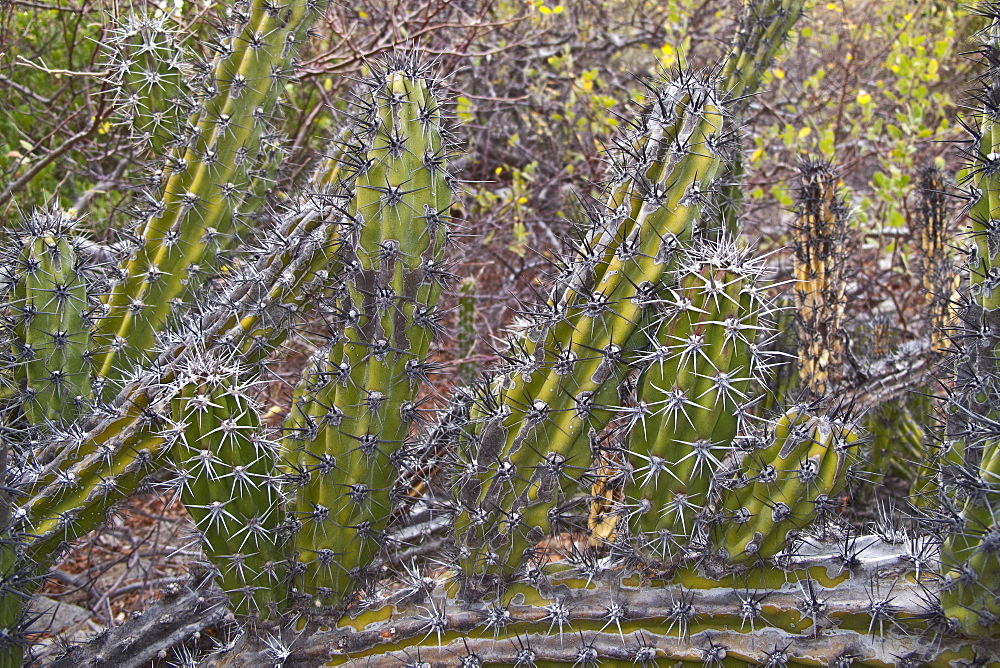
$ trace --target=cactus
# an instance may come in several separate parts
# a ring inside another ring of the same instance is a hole
[[[838,191],[837,176],[830,165],[821,161],[805,161],[801,167],[801,179],[798,196],[798,224],[796,230],[795,296],[796,302],[800,388],[808,397],[819,398],[836,388],[843,373],[844,349],[842,334],[847,248],[847,212],[843,197]]]
[[[943,338],[949,322],[953,293],[957,288],[956,280],[959,276],[953,271],[949,248],[949,232],[948,228],[949,214],[947,184],[941,171],[933,167],[922,169],[918,177],[919,197],[917,223],[920,236],[917,272],[927,294],[927,314],[931,329],[931,350],[943,350]]]
[[[982,80],[985,89],[979,98],[983,104],[978,127],[973,129],[969,178],[972,188],[967,214],[971,222],[974,245],[969,261],[967,296],[960,311],[957,339],[953,356],[956,369],[954,387],[949,397],[946,436],[940,456],[940,515],[950,530],[941,550],[942,580],[940,598],[944,613],[954,626],[975,637],[995,637],[1000,630],[1000,606],[996,593],[1000,584],[1000,559],[998,555],[998,484],[1000,480],[1000,451],[997,447],[996,426],[1000,412],[995,393],[1000,374],[996,359],[1000,343],[996,333],[1000,318],[1000,288],[995,281],[1000,255],[996,242],[996,220],[1000,215],[1000,183],[993,167],[997,159],[1000,142],[995,137],[998,86],[997,51],[1000,46],[1000,17],[991,6],[985,9],[992,22],[985,32],[982,49],[989,68]]]
[[[31,215],[15,235],[23,245],[17,257],[11,259],[13,274],[10,278],[13,284],[8,304],[12,312],[13,371],[22,399],[22,409],[28,422],[39,424],[50,422],[66,424],[72,421],[91,395],[89,359],[87,282],[74,250],[74,222],[60,211]]]
[[[732,564],[743,564],[774,557],[791,545],[790,535],[807,527],[831,504],[844,485],[857,453],[861,435],[848,419],[810,415],[806,408],[794,408],[778,419],[769,438],[753,442],[764,445],[746,453],[732,478],[726,481],[720,511],[722,516],[716,519],[718,531],[717,544]]]
[[[187,139],[182,132],[187,118],[196,110],[188,84],[193,83],[195,71],[205,68],[184,48],[179,31],[171,25],[171,18],[167,13],[159,16],[127,16],[113,32],[106,45],[110,84],[118,98],[116,108],[120,119],[132,132],[134,141],[152,156],[161,156],[168,147],[186,144]]]
[[[701,533],[710,511],[710,495],[721,465],[737,434],[747,429],[743,420],[759,397],[750,387],[759,382],[764,363],[758,352],[759,333],[767,328],[768,303],[758,279],[763,268],[729,242],[693,248],[690,257],[680,260],[674,287],[659,300],[666,313],[652,337],[654,347],[643,360],[636,401],[644,414],[631,423],[627,446],[633,485],[626,485],[626,512],[634,516],[632,529],[638,536],[643,553],[665,559],[686,540]]]
[[[472,413],[473,428],[467,440],[476,450],[461,452],[454,484],[462,510],[456,523],[462,551],[461,561],[468,593],[501,590],[536,558],[525,554],[552,530],[553,504],[561,502],[590,463],[590,432],[603,428],[617,402],[615,388],[627,367],[625,357],[636,336],[644,336],[638,325],[655,295],[653,291],[673,265],[675,245],[691,237],[702,195],[720,167],[724,105],[715,94],[713,82],[685,74],[652,93],[652,98],[634,135],[620,150],[632,160],[611,186],[607,213],[593,222],[601,241],[571,265],[557,287],[561,292],[525,326],[525,332],[511,344],[511,364],[492,383],[482,386]]]
[[[106,300],[94,339],[102,348],[95,356],[95,373],[113,389],[157,345],[156,336],[185,292],[195,290],[202,279],[218,269],[216,254],[238,230],[235,225],[241,215],[235,205],[254,187],[254,169],[259,170],[276,99],[286,79],[294,50],[322,9],[322,2],[299,0],[280,7],[261,0],[234,3],[216,46],[220,56],[210,75],[201,84],[203,98],[185,128],[186,142],[175,148],[162,177],[163,197],[154,199],[147,218],[134,233],[138,245]]]
[[[281,570],[283,555],[279,549],[278,532],[281,496],[277,487],[277,444],[268,440],[262,430],[257,407],[246,391],[253,386],[239,367],[205,355],[190,359],[173,382],[182,389],[171,402],[172,423],[168,430],[175,435],[169,455],[175,470],[172,481],[201,535],[207,555],[219,572],[218,582],[231,599],[233,610],[238,614],[265,618],[275,611],[278,586],[284,575]]]
[[[295,408],[301,415],[292,434],[299,489],[295,507],[300,591],[320,605],[335,605],[360,584],[360,574],[377,552],[394,503],[394,481],[404,470],[412,425],[421,419],[416,396],[428,373],[425,358],[438,329],[436,302],[449,275],[442,266],[452,194],[445,161],[449,152],[448,135],[436,98],[437,84],[420,65],[402,60],[387,62],[371,75],[353,140],[367,147],[365,165],[354,178],[356,188],[347,215],[343,256],[344,280],[337,307],[344,331],[333,334],[329,348],[304,380],[310,387],[298,397]]]
[[[476,347],[476,304],[474,295],[476,281],[470,278],[462,281],[459,287],[459,294],[457,332],[456,342],[459,358],[467,358],[473,355]],[[480,373],[477,366],[473,361],[465,361],[460,363],[457,372],[459,380],[466,385],[473,383]]]
[[[728,56],[722,69],[723,87],[736,102],[733,111],[733,125],[737,128],[753,96],[758,93],[762,78],[804,11],[804,2],[800,0],[756,0],[746,3],[733,49]],[[709,210],[713,214],[704,227],[708,238],[719,239],[721,235],[736,236],[739,232],[738,217],[743,199],[743,180],[745,172],[742,150],[736,149],[719,178],[719,186]]]
[[[996,662],[1000,456],[996,429],[994,189],[993,96],[990,92],[973,156],[971,216],[977,250],[957,341],[947,429],[923,511],[930,520],[902,528],[890,514],[860,530],[839,517],[837,505],[867,437],[845,411],[821,409],[820,397],[841,388],[844,208],[828,165],[806,162],[801,196],[795,285],[803,402],[785,410],[767,369],[774,295],[763,279],[766,264],[736,244],[740,160],[733,121],[802,7],[795,1],[753,3],[722,77],[682,72],[649,88],[649,103],[613,152],[606,198],[541,304],[525,310],[497,369],[453,391],[440,411],[425,406],[431,349],[441,330],[437,301],[452,277],[445,264],[454,182],[447,165],[454,149],[437,81],[416,57],[394,56],[375,66],[361,85],[351,125],[339,132],[305,195],[288,195],[253,241],[240,239],[239,228],[270,186],[266,171],[277,138],[266,125],[318,3],[293,0],[284,5],[235,2],[219,41],[217,62],[187,75],[176,59],[161,63],[165,23],[137,19],[114,34],[128,63],[109,80],[149,101],[131,107],[131,121],[152,154],[167,150],[165,191],[141,222],[122,267],[89,266],[83,236],[59,210],[34,215],[3,244],[0,346],[0,665],[21,665],[27,618],[22,604],[72,537],[97,527],[125,496],[151,482],[179,494],[194,522],[214,583],[204,596],[171,598],[155,624],[131,622],[55,663],[137,665],[164,654],[199,624],[221,624],[208,601],[228,606],[244,631],[216,649],[215,665],[323,664],[436,665],[704,662],[942,665]],[[264,362],[305,318],[323,321],[306,339],[323,341],[298,385],[279,440],[263,429],[254,396]],[[185,126],[157,111],[164,99],[152,73],[163,72],[195,103]],[[942,209],[928,198],[926,255],[942,249]],[[94,287],[119,278],[108,296]]]

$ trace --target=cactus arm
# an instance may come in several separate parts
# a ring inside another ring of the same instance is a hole
[[[755,281],[759,270],[733,246],[713,245],[692,251],[682,270],[679,286],[668,301],[671,309],[653,340],[660,346],[652,351],[638,386],[638,400],[648,409],[648,415],[633,425],[627,443],[635,484],[626,486],[626,496],[633,495],[637,518],[634,524],[645,557],[655,552],[664,560],[708,515],[710,495],[724,452],[728,451],[740,425],[749,384],[760,371],[760,363],[751,351],[763,308]]]
[[[47,422],[69,424],[90,397],[87,284],[78,265],[73,241],[74,223],[61,212],[35,213],[26,220],[20,233],[23,243],[16,265],[10,304],[16,313],[11,336],[16,358],[13,376],[20,386],[21,408],[30,423],[41,425]]]
[[[389,61],[369,81],[370,97],[361,111],[363,121],[355,131],[358,143],[368,145],[367,155],[354,180],[355,194],[347,213],[353,222],[350,245],[344,243],[345,271],[340,307],[344,329],[336,334],[324,358],[316,361],[316,373],[301,386],[296,401],[297,414],[290,425],[297,468],[308,476],[297,495],[296,514],[303,524],[297,538],[301,591],[318,605],[339,605],[346,594],[361,583],[357,579],[373,559],[395,503],[394,488],[402,459],[412,446],[406,406],[411,405],[422,380],[421,368],[435,333],[434,310],[442,288],[440,277],[431,272],[441,262],[447,230],[438,212],[450,208],[450,185],[443,161],[428,161],[428,156],[441,157],[445,144],[442,116],[434,96],[435,83],[413,64]]]
[[[163,326],[182,291],[193,288],[198,279],[191,271],[210,251],[210,236],[231,234],[234,197],[220,196],[220,190],[231,184],[238,190],[246,187],[246,153],[256,152],[282,82],[272,75],[288,67],[294,48],[294,37],[319,16],[320,5],[308,0],[296,0],[278,8],[262,0],[254,0],[246,15],[233,14],[233,39],[223,38],[225,52],[216,65],[208,87],[214,93],[204,104],[204,112],[192,121],[194,144],[178,151],[158,209],[136,233],[143,243],[124,269],[125,278],[107,296],[106,315],[101,321],[95,339],[107,349],[95,357],[95,370],[100,377],[118,378],[130,363],[155,347],[155,333]]]
[[[788,532],[801,530],[811,524],[822,507],[823,500],[835,496],[844,485],[861,435],[849,421],[824,417],[813,417],[804,409],[795,407],[776,421],[771,442],[745,458],[735,482],[723,494],[724,519],[718,527],[718,545],[733,564],[746,564],[773,557],[786,547]]]
[[[280,565],[283,560],[277,540],[280,498],[276,486],[276,447],[263,435],[257,408],[245,393],[248,382],[240,378],[241,370],[208,358],[194,359],[177,380],[184,389],[172,400],[173,420],[184,435],[174,441],[170,453],[181,498],[202,534],[207,555],[219,572],[219,583],[230,598],[233,610],[240,615],[267,618],[283,600],[278,585],[282,576]]]
[[[720,157],[716,142],[725,111],[708,84],[684,78],[657,92],[651,116],[643,127],[656,138],[661,161],[637,165],[635,179],[648,185],[648,196],[629,195],[627,218],[606,229],[609,247],[593,269],[593,294],[580,294],[571,277],[561,303],[566,305],[552,321],[542,319],[536,345],[529,336],[521,345],[540,365],[540,373],[525,374],[515,370],[486,397],[487,403],[502,406],[500,417],[488,417],[480,410],[472,410],[480,438],[499,441],[499,447],[480,447],[474,481],[463,493],[466,505],[455,524],[469,556],[462,558],[463,570],[474,580],[508,579],[522,563],[522,553],[550,531],[549,509],[560,488],[579,478],[590,462],[588,431],[590,423],[605,424],[613,414],[599,405],[588,411],[578,411],[581,396],[598,396],[610,379],[620,375],[626,367],[620,356],[634,336],[643,318],[643,306],[635,291],[645,280],[656,284],[667,270],[666,259],[675,238],[688,238],[699,210],[698,196],[719,170]],[[610,247],[615,239],[632,238],[632,253],[617,253]],[[568,371],[557,364],[560,350],[577,354]],[[501,547],[500,562],[495,562],[486,543]],[[567,464],[558,474],[545,466],[547,461]],[[518,473],[512,477],[501,472],[512,464]],[[484,519],[479,509],[492,509],[492,519]]]
[[[762,78],[795,25],[802,16],[805,4],[804,0],[754,0],[746,4],[734,48],[727,56],[722,69],[723,88],[734,100],[732,128],[737,129],[752,97],[758,92]],[[708,207],[709,219],[703,230],[708,238],[717,240],[724,234],[734,239],[739,233],[738,217],[743,201],[744,157],[741,142],[736,140],[731,160],[726,162],[720,175],[718,191],[712,194],[712,204]]]

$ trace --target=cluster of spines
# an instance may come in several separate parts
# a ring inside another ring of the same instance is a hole
[[[795,535],[814,522],[818,516],[836,506],[836,500],[857,460],[863,434],[849,418],[814,414],[806,407],[796,407],[775,420],[771,433],[762,438],[746,440],[747,448],[721,482],[724,489],[718,513],[714,519],[714,544],[731,564],[751,565],[778,555],[794,544]]]
[[[656,307],[662,314],[651,336],[651,349],[640,358],[635,419],[631,421],[625,443],[630,481],[625,484],[624,511],[630,517],[629,528],[646,560],[666,560],[678,554],[678,549],[703,532],[705,519],[710,517],[716,478],[736,436],[746,428],[745,419],[760,396],[760,380],[768,365],[760,350],[769,325],[770,306],[761,278],[763,267],[730,241],[697,245],[678,261],[679,268],[669,286],[660,296]]]
[[[416,428],[423,419],[417,396],[428,379],[429,366],[425,358],[440,329],[437,300],[450,277],[442,261],[448,239],[453,180],[446,168],[452,140],[437,98],[441,83],[410,58],[391,58],[365,79],[366,92],[359,96],[356,123],[349,145],[362,148],[355,161],[354,192],[347,208],[339,254],[341,266],[329,344],[303,379],[287,427],[294,466],[296,547],[295,586],[302,597],[322,606],[339,605],[345,595],[362,584],[364,570],[385,543],[385,529],[398,499],[396,480],[407,471]]]
[[[205,64],[200,62],[185,48],[169,14],[155,15],[130,15],[111,31],[107,43],[106,67],[109,71],[108,80],[115,92],[118,117],[130,131],[134,142],[152,156],[159,158],[172,148],[186,144],[187,122],[196,109],[197,101],[189,86],[197,83],[197,73],[205,71]]]
[[[607,210],[596,216],[579,253],[559,279],[549,303],[526,315],[529,321],[513,338],[507,356],[508,363],[491,382],[481,384],[455,470],[454,485],[459,508],[456,524],[463,577],[468,593],[500,590],[535,565],[539,540],[559,529],[557,507],[569,497],[593,461],[592,444],[621,403],[617,392],[631,364],[628,358],[646,336],[641,323],[651,321],[656,292],[673,265],[676,247],[690,238],[706,192],[723,160],[725,105],[716,92],[716,81],[686,73],[650,91],[650,103],[630,136],[621,143],[616,163],[620,169],[610,186]]]
[[[797,202],[797,218],[795,242],[795,275],[796,329],[798,337],[798,358],[800,390],[815,400],[835,390],[843,374],[844,348],[842,329],[844,318],[848,247],[848,209],[838,186],[838,175],[828,163],[823,161],[806,161],[802,164]]]

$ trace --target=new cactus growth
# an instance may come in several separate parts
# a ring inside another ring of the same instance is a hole
[[[775,57],[803,13],[804,0],[753,0],[745,5],[735,44],[722,69],[723,89],[735,100],[732,123],[738,125],[752,97],[759,92],[761,80],[770,67]],[[705,231],[710,238],[719,239],[723,234],[734,238],[739,232],[738,218],[743,200],[742,183],[745,171],[742,150],[736,149],[724,167],[710,208],[711,218],[706,220]]]
[[[844,485],[860,445],[861,434],[849,420],[812,415],[804,408],[795,408],[775,421],[771,437],[744,455],[733,477],[725,482],[717,529],[719,536],[716,543],[732,564],[745,564],[774,557],[794,543],[794,534],[813,523],[817,515],[831,504]]]

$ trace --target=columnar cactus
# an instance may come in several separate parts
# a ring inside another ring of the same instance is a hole
[[[110,82],[118,98],[117,109],[120,119],[132,131],[134,140],[151,155],[159,157],[170,147],[187,144],[186,121],[195,110],[196,102],[189,85],[195,83],[197,72],[205,70],[205,64],[197,61],[184,46],[179,32],[171,23],[173,18],[167,12],[157,16],[127,16],[113,32],[106,46]]]
[[[664,561],[689,539],[703,533],[705,520],[711,516],[711,496],[717,476],[738,432],[747,429],[743,419],[759,398],[759,383],[764,362],[757,346],[768,326],[768,300],[759,281],[762,267],[729,242],[697,246],[681,260],[672,285],[658,300],[664,314],[652,336],[652,349],[644,356],[637,391],[638,412],[626,441],[632,484],[625,484],[625,506],[618,511],[627,514],[643,555]]]
[[[800,389],[810,397],[818,398],[835,389],[843,373],[844,345],[841,331],[845,301],[847,242],[847,211],[842,194],[838,191],[837,176],[829,164],[821,161],[807,161],[802,164],[798,200],[798,219],[795,244],[795,265],[796,329],[798,336]]]
[[[66,424],[72,421],[91,396],[88,325],[90,307],[87,296],[87,282],[74,248],[74,221],[56,210],[46,213],[36,213],[27,218],[15,235],[22,246],[16,258],[9,258],[12,264],[8,305],[12,328],[13,372],[25,418],[36,425],[51,422]]]
[[[175,487],[200,533],[208,557],[219,572],[218,582],[231,599],[233,610],[238,614],[267,618],[282,600],[278,593],[283,576],[283,555],[279,549],[278,528],[282,520],[277,475],[277,444],[264,434],[256,404],[247,392],[252,389],[251,379],[245,378],[246,372],[238,366],[205,355],[191,358],[172,382],[181,389],[172,401],[172,423],[166,430],[173,443],[170,454],[174,469],[170,485]]]
[[[732,124],[737,127],[743,121],[742,116],[760,87],[761,80],[802,15],[805,4],[803,0],[754,0],[745,4],[735,44],[722,69],[723,89],[735,100]],[[719,239],[721,234],[735,237],[739,232],[738,217],[743,199],[742,182],[745,170],[742,151],[735,150],[720,176],[718,190],[713,195],[713,204],[710,208],[711,217],[705,219],[705,231],[710,238]]]
[[[944,176],[939,169],[929,167],[921,170],[918,179],[919,197],[916,221],[919,235],[918,273],[927,295],[927,312],[931,330],[931,350],[942,350],[944,343],[943,338],[948,326],[951,314],[951,304],[957,277],[949,249],[949,221],[948,190]]]
[[[1000,413],[997,389],[1000,385],[1000,367],[998,363],[1000,320],[1000,246],[997,242],[1000,231],[1000,176],[996,168],[1000,155],[1000,139],[996,131],[1000,117],[998,97],[1000,90],[1000,17],[991,5],[986,13],[993,21],[985,33],[982,47],[989,69],[982,79],[985,90],[976,97],[984,104],[976,126],[968,124],[973,133],[969,174],[971,196],[968,211],[974,242],[968,266],[968,297],[962,307],[954,354],[956,369],[954,385],[949,399],[947,432],[940,459],[941,518],[949,530],[941,555],[942,570],[941,605],[950,622],[968,635],[993,638],[1000,630],[1000,601],[996,598],[1000,585],[1000,455],[996,428]]]
[[[290,426],[298,489],[295,507],[298,589],[318,605],[335,605],[362,582],[363,571],[385,541],[384,532],[395,502],[394,483],[405,469],[414,426],[422,420],[417,395],[429,372],[425,357],[439,327],[436,302],[450,275],[442,265],[453,191],[446,165],[451,140],[436,98],[439,85],[422,67],[402,59],[386,61],[368,80],[353,140],[366,148],[364,161],[354,179],[355,191],[343,222],[342,281],[336,309],[341,329],[332,333],[329,347],[305,377]]]
[[[145,220],[134,233],[135,247],[105,303],[94,337],[100,349],[95,356],[95,373],[103,382],[112,381],[111,391],[157,348],[157,333],[165,325],[186,291],[194,291],[204,278],[218,270],[216,254],[238,232],[241,213],[237,206],[256,185],[257,171],[265,163],[266,143],[276,100],[291,72],[291,58],[312,22],[318,17],[324,3],[316,0],[296,0],[280,6],[263,0],[241,1],[232,5],[215,46],[220,56],[210,74],[200,82],[196,109],[184,131],[185,141],[175,147],[155,185],[163,189],[162,197],[152,196]]]
[[[721,167],[725,104],[716,94],[714,81],[685,74],[652,91],[650,102],[632,136],[619,147],[621,170],[609,187],[608,210],[594,221],[593,245],[588,243],[558,282],[550,303],[531,314],[522,334],[512,342],[507,365],[492,382],[482,385],[453,480],[460,508],[457,524],[463,573],[470,596],[477,592],[501,590],[536,562],[535,545],[553,530],[553,508],[575,491],[574,484],[590,466],[592,436],[606,425],[618,404],[617,387],[624,379],[632,346],[646,336],[640,325],[673,267],[678,244],[691,238],[704,193]]]

